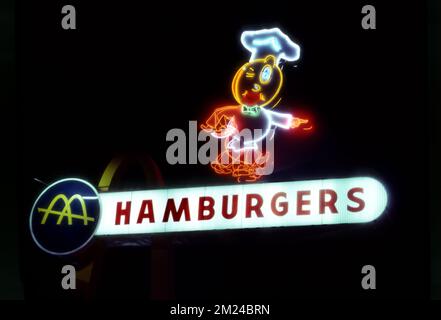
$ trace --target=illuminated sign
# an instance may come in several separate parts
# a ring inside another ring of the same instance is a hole
[[[98,193],[92,185],[80,179],[66,179],[56,182],[45,189],[33,205],[29,221],[32,238],[40,248],[49,253],[62,255],[72,253],[86,246],[93,236],[148,234],[176,232],[319,225],[361,223],[372,221],[383,213],[387,205],[387,194],[383,185],[377,180],[367,177],[236,185]],[[203,134],[221,140],[225,147],[210,159],[213,170],[219,174],[230,175],[238,181],[256,181],[264,174],[270,174],[266,170],[272,162],[272,148],[262,147],[262,141],[273,141],[274,128],[312,130],[310,119],[301,118],[290,113],[277,112],[273,110],[281,101],[279,95],[283,82],[282,61],[297,61],[300,57],[300,47],[278,28],[242,32],[241,43],[251,54],[250,60],[238,69],[233,79],[231,88],[234,98],[238,104],[217,108],[201,127]],[[111,178],[121,161],[117,161],[109,165],[100,183],[102,192],[108,190]],[[244,140],[243,132],[251,127],[262,134]]]
[[[100,207],[99,195],[93,186],[84,180],[72,178],[58,181],[47,187],[40,195],[35,202],[32,208],[29,222],[31,234],[36,244],[43,250],[52,254],[67,254],[72,253],[82,248],[91,240],[99,223]]]
[[[73,252],[85,246],[92,236],[146,234],[194,231],[279,227],[361,223],[373,221],[383,213],[387,205],[387,193],[383,185],[375,179],[368,177],[284,182],[237,185],[169,189],[157,189],[142,191],[96,193],[95,189],[86,182],[76,179],[65,179],[51,185],[40,195],[33,206],[30,218],[30,225],[33,238],[40,248],[52,254],[65,254]]]
[[[224,106],[216,109],[201,128],[219,139],[225,139],[226,147],[210,165],[216,173],[233,176],[238,182],[245,181],[257,181],[265,172],[266,163],[272,160],[272,154],[263,150],[259,142],[269,137],[272,141],[275,128],[311,130],[312,126],[309,120],[294,116],[289,113],[277,112],[273,110],[280,102],[279,94],[283,84],[283,73],[280,65],[281,61],[297,61],[300,57],[300,47],[278,28],[246,31],[241,34],[241,42],[244,47],[251,52],[250,60],[238,69],[232,81],[231,87],[234,98],[239,105]],[[250,127],[262,129],[263,134],[257,137],[243,141],[242,131]]]
[[[203,187],[110,193],[101,193],[102,216],[96,235],[154,233],[211,230],[255,228],[370,222],[382,214],[387,204],[387,193],[382,184],[373,178],[350,178],[339,179],[236,185],[209,187]]]

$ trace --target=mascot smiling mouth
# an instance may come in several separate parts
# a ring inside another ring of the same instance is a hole
[[[242,101],[245,105],[249,106],[253,106],[257,105],[261,102],[265,101],[265,99],[263,95],[260,91],[253,91],[255,90],[248,91],[250,90],[245,90],[245,91],[242,95]]]

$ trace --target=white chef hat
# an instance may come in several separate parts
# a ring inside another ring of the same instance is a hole
[[[300,46],[295,43],[285,34],[278,28],[274,28],[270,29],[264,29],[253,31],[244,31],[241,36],[241,43],[251,54],[250,61],[257,59],[266,57],[268,55],[272,55],[276,57],[276,63],[278,64],[281,58],[287,61],[295,61],[299,59],[300,55]]]

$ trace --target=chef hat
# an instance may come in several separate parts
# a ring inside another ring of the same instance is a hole
[[[253,31],[244,31],[241,36],[241,43],[251,54],[250,61],[261,58],[264,58],[268,55],[274,55],[276,58],[276,63],[278,64],[281,58],[287,61],[295,61],[299,59],[300,55],[300,46],[290,40],[288,36],[282,32],[279,28],[273,28],[271,29],[264,29]]]

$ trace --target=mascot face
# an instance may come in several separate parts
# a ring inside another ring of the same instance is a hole
[[[235,99],[239,104],[249,106],[258,106],[263,107],[271,103],[279,94],[283,81],[283,75],[281,70],[276,63],[276,58],[272,55],[268,55],[267,57],[260,59],[256,59],[243,65],[236,73],[232,83],[232,91]]]

